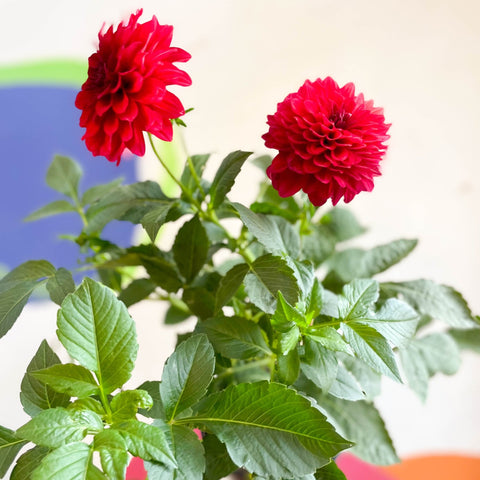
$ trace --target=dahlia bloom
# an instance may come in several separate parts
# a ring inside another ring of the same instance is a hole
[[[173,134],[171,119],[177,118],[185,113],[183,106],[179,99],[166,89],[168,85],[178,85],[187,86],[192,83],[188,74],[174,66],[172,62],[184,62],[190,59],[190,54],[181,49],[170,46],[174,27],[167,25],[160,25],[156,17],[142,24],[137,22],[143,10],[131,15],[128,24],[122,23],[114,30],[112,25],[107,31],[100,30],[98,51],[89,57],[88,77],[77,97],[74,105],[83,111],[80,118],[80,126],[87,128],[83,138],[87,147],[95,156],[103,155],[110,161],[119,163],[124,150],[128,149],[135,154],[141,156],[145,154],[144,130],[166,141],[171,141]]]
[[[363,94],[355,95],[355,86],[350,82],[341,88],[332,78],[328,77],[323,80],[319,79],[313,82],[307,80],[297,92],[288,95],[283,102],[278,104],[276,114],[268,116],[269,131],[262,136],[267,147],[277,149],[279,153],[274,158],[266,173],[281,197],[288,197],[302,190],[307,194],[313,205],[321,206],[330,198],[335,206],[343,196],[345,202],[350,202],[360,191],[370,191],[374,188],[373,177],[380,175],[379,164],[386,150],[385,141],[390,137],[386,134],[391,125],[385,123],[383,109],[374,107],[373,101],[365,101]]]

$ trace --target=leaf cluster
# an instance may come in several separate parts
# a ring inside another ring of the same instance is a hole
[[[450,287],[425,280],[386,282],[375,278],[411,254],[417,242],[406,238],[364,250],[352,246],[352,240],[366,230],[347,209],[335,208],[323,213],[301,198],[280,198],[271,185],[262,185],[256,200],[250,207],[229,201],[228,195],[249,153],[236,150],[222,161],[211,182],[203,177],[209,155],[190,156],[178,181],[181,191],[177,198],[167,196],[158,183],[150,181],[126,185],[114,182],[79,193],[81,170],[71,159],[56,157],[48,171],[47,183],[66,197],[37,211],[29,219],[76,210],[83,220],[83,231],[74,239],[87,255],[84,267],[94,270],[101,282],[86,278],[77,289],[70,273],[43,260],[24,263],[0,280],[0,335],[4,335],[12,326],[34,289],[45,283],[52,300],[61,306],[57,318],[58,338],[74,362],[63,365],[45,341],[28,367],[22,383],[21,402],[32,419],[17,430],[0,429],[0,475],[4,475],[24,444],[35,445],[20,456],[12,473],[12,479],[124,478],[130,455],[144,458],[150,479],[220,479],[241,467],[257,479],[344,479],[331,458],[351,446],[356,454],[371,463],[386,464],[398,461],[390,436],[372,400],[379,394],[382,375],[407,385],[424,400],[430,378],[437,373],[454,374],[460,364],[459,348],[478,349],[480,325],[459,293]],[[195,331],[182,337],[164,367],[161,379],[147,382],[132,391],[124,388],[133,370],[138,346],[133,322],[126,308],[146,298],[167,303],[165,323],[172,324],[196,317]],[[124,249],[103,237],[103,229],[110,221],[127,221],[144,227],[144,242]],[[167,223],[175,232],[171,249],[162,249],[162,229]],[[425,334],[424,329],[433,319],[445,325],[441,332]],[[238,235],[225,226],[225,219],[237,224]],[[257,165],[270,160],[258,158]]]

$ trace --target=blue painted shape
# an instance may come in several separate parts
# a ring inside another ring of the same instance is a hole
[[[0,88],[0,172],[0,263],[10,269],[25,261],[33,259],[47,259],[57,267],[75,268],[80,257],[79,247],[72,242],[58,238],[59,234],[79,234],[82,228],[81,220],[76,213],[68,213],[27,223],[22,221],[26,216],[45,204],[64,197],[47,186],[45,182],[46,171],[55,154],[70,156],[81,164],[84,174],[79,189],[84,192],[88,187],[123,177],[126,184],[136,180],[134,156],[131,160],[123,160],[119,167],[102,157],[93,157],[81,140],[84,131],[78,125],[80,111],[73,106],[77,90],[65,87],[23,86],[16,87]],[[103,237],[122,246],[130,245],[133,229],[131,223],[114,221],[105,229]]]

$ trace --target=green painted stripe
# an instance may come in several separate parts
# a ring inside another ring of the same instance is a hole
[[[86,79],[87,75],[87,63],[82,61],[63,59],[57,59],[55,60],[46,60],[29,62],[7,65],[0,65],[0,86],[37,85],[52,85],[69,86],[79,88]]]

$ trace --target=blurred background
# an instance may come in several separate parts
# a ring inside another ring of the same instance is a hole
[[[184,66],[193,79],[192,87],[174,89],[186,108],[196,109],[184,118],[188,126],[184,134],[189,153],[213,153],[218,162],[229,151],[241,149],[267,153],[260,136],[267,131],[266,116],[274,111],[278,102],[308,79],[331,76],[340,84],[354,82],[358,91],[384,108],[387,121],[392,123],[388,153],[373,193],[361,193],[350,206],[370,231],[359,240],[364,247],[403,237],[420,239],[419,246],[409,258],[385,276],[393,280],[429,278],[461,290],[474,312],[480,314],[480,219],[477,214],[480,201],[478,142],[480,127],[480,3],[475,0],[342,0],[202,0],[131,1],[127,0],[84,0],[80,3],[61,0],[0,0],[4,20],[0,36],[0,139],[4,174],[0,176],[0,262],[7,270],[30,258],[47,258],[58,267],[75,261],[75,248],[54,238],[56,233],[79,233],[80,223],[62,216],[36,227],[21,224],[26,215],[55,197],[44,185],[45,172],[54,153],[73,156],[83,164],[86,184],[123,176],[129,181],[157,174],[154,158],[122,162],[119,168],[102,158],[92,158],[83,145],[73,98],[86,76],[87,57],[96,49],[97,34],[103,23],[117,23],[142,6],[145,20],[155,14],[161,23],[175,25],[173,45],[189,51],[193,58]],[[401,457],[431,453],[458,453],[480,455],[479,403],[480,399],[480,357],[464,353],[462,367],[455,377],[435,377],[425,405],[404,387],[386,381],[378,403]],[[16,429],[26,418],[18,399],[21,377],[43,337],[55,348],[56,307],[47,302],[30,303],[12,330],[0,342],[2,425]],[[178,332],[192,326],[163,327],[160,307],[143,302],[130,310],[138,325],[140,350],[132,387],[148,379],[160,379],[163,362],[171,352]],[[261,180],[262,171],[246,166],[231,195],[246,204],[255,196],[254,178]],[[134,234],[128,226],[111,234],[123,237]]]

